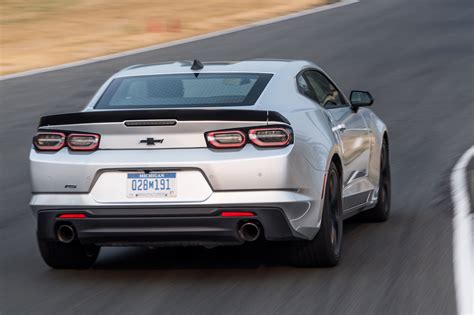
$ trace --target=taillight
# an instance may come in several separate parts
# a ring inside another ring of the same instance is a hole
[[[67,143],[68,147],[72,150],[81,151],[91,151],[97,149],[100,140],[100,136],[96,134],[87,134],[71,133],[67,138]]]
[[[230,130],[214,131],[206,133],[206,139],[210,147],[219,149],[223,148],[242,148],[248,141],[258,147],[284,147],[293,143],[293,132],[290,126],[280,126],[270,127],[264,126],[266,127],[243,128],[238,130]]]
[[[206,137],[208,142],[212,147],[217,148],[239,148],[244,146],[246,142],[246,137],[244,133],[238,130],[228,130],[226,131],[215,131],[207,133]]]
[[[42,151],[57,151],[61,149],[65,146],[66,142],[66,137],[64,133],[56,132],[40,132],[33,138],[33,143],[36,149]]]
[[[287,146],[291,142],[292,134],[290,130],[286,128],[280,127],[269,127],[267,128],[257,128],[249,130],[249,138],[252,143],[260,147],[278,147]]]
[[[68,146],[71,150],[80,151],[89,151],[96,150],[99,144],[100,136],[96,134],[71,133],[66,138],[66,134],[61,132],[38,132],[36,136],[33,139],[33,143],[36,149],[40,151],[58,151],[64,147]]]

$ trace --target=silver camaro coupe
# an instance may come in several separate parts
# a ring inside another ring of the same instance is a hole
[[[87,268],[94,263],[102,246],[203,246],[234,245],[263,240],[279,242],[293,263],[299,266],[335,266],[340,258],[344,219],[356,214],[371,221],[388,220],[390,205],[389,141],[385,123],[368,108],[374,101],[369,92],[352,91],[348,99],[324,71],[311,62],[286,60],[254,60],[238,62],[202,62],[195,60],[149,65],[135,65],[120,71],[104,83],[83,111],[42,117],[30,153],[32,184],[31,208],[37,220],[37,235],[40,251],[46,263],[53,268]]]

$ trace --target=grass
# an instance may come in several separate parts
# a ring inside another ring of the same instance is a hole
[[[0,8],[0,75],[64,63],[169,41],[189,37],[306,9],[310,7],[325,4],[329,0],[203,0],[199,1],[183,0],[179,1],[159,0],[124,0],[118,1],[96,0],[1,0]]]

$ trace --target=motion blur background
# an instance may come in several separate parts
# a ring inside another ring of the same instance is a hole
[[[474,0],[346,0],[319,12],[214,37],[93,63],[30,75],[0,77],[0,314],[219,314],[230,313],[263,314],[452,314],[457,313],[453,252],[453,207],[450,176],[456,162],[474,143]],[[373,110],[388,124],[393,178],[392,214],[389,221],[381,224],[364,223],[355,219],[345,222],[342,261],[338,267],[329,269],[306,269],[289,267],[282,253],[270,246],[208,249],[190,248],[161,250],[105,248],[92,270],[50,270],[40,258],[35,239],[36,224],[28,207],[30,196],[28,155],[39,118],[43,115],[81,110],[98,88],[110,75],[129,65],[175,60],[191,60],[195,58],[205,61],[262,58],[308,59],[325,68],[346,93],[353,89],[370,90],[376,99]],[[6,75],[189,37],[328,4],[323,0],[219,0],[187,1],[28,0],[1,0],[0,5],[0,74]],[[472,160],[465,179],[473,185]]]
[[[202,0],[198,1],[188,0],[180,1],[158,0],[125,0],[119,1],[97,0],[1,0],[0,5],[0,25],[2,53],[0,74],[5,74],[89,58],[206,33],[305,9],[330,2],[333,0],[297,0],[293,1],[277,0]]]

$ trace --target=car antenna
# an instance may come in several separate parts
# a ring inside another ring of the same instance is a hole
[[[199,59],[194,59],[193,63],[191,67],[191,70],[200,70],[204,68],[204,66],[201,61],[197,60]]]

